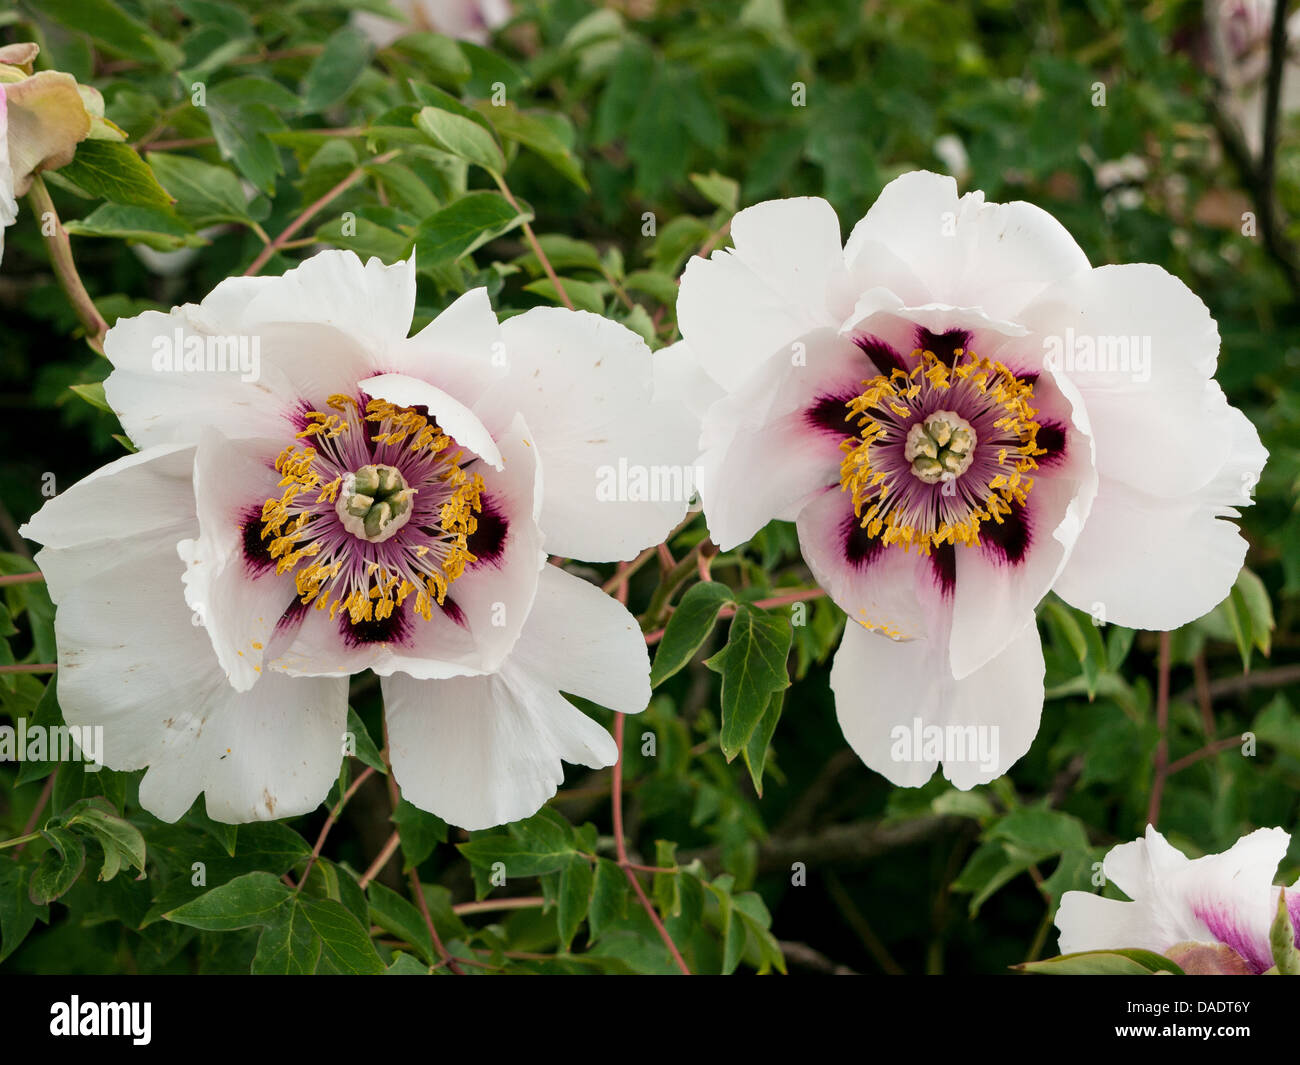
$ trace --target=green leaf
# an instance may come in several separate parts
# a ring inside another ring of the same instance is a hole
[[[569,278],[560,278],[561,285],[576,309],[600,314],[604,311],[605,295],[609,289],[608,284],[603,282],[590,282]],[[548,278],[541,278],[524,286],[525,291],[541,296],[556,305],[563,305],[563,301],[554,283]]]
[[[1272,957],[1280,975],[1300,975],[1300,949],[1296,945],[1296,930],[1293,924],[1287,903],[1287,891],[1279,891],[1277,912],[1270,929],[1270,944]]]
[[[251,219],[243,189],[238,177],[226,167],[211,164],[192,157],[153,152],[148,155],[149,164],[164,186],[176,199],[175,211],[196,227],[221,222],[251,223]]]
[[[416,236],[417,264],[424,269],[456,260],[526,221],[532,221],[532,212],[519,212],[497,193],[480,191],[467,194],[428,218],[421,225]]]
[[[443,84],[459,87],[471,76],[471,66],[454,40],[439,34],[424,32],[404,34],[388,48],[393,52],[414,58],[420,63],[422,74]]]
[[[624,281],[624,287],[631,291],[639,292],[650,296],[663,305],[670,308],[675,307],[679,288],[674,278],[662,272],[644,270],[631,272]]]
[[[626,915],[630,886],[623,870],[614,862],[600,857],[595,865],[593,890],[589,913],[589,939],[593,942],[602,936],[612,926],[623,920]]]
[[[79,145],[72,162],[60,170],[60,174],[90,195],[119,204],[168,209],[173,197],[163,188],[154,172],[132,147],[124,143],[105,140],[86,140]]]
[[[200,247],[208,242],[190,227],[173,214],[154,208],[105,203],[81,220],[68,221],[64,227],[69,233],[85,236],[118,239],[141,243],[160,251],[168,251],[183,247]]]
[[[387,768],[383,761],[381,753],[371,737],[364,723],[354,709],[349,705],[347,723],[347,732],[352,738],[355,745],[355,757],[369,767],[383,774],[387,774]]]
[[[65,827],[85,829],[94,836],[104,852],[104,863],[98,878],[102,881],[111,881],[124,863],[142,872],[145,868],[146,848],[144,837],[136,827],[105,808],[106,804],[103,800],[92,798],[81,800],[63,813],[60,818]]]
[[[48,906],[34,904],[29,896],[27,877],[31,867],[8,860],[0,861],[0,962],[13,953],[23,941],[39,919],[48,921]]]
[[[114,413],[106,398],[103,382],[92,382],[85,384],[73,384],[68,386],[70,390],[92,406],[111,414]]]
[[[503,138],[517,143],[537,154],[568,180],[586,193],[590,187],[582,171],[581,163],[571,150],[572,130],[565,117],[549,112],[521,112],[509,104],[498,106],[485,104],[479,109],[486,115]]]
[[[736,213],[739,201],[739,182],[720,174],[715,170],[706,175],[696,173],[690,174],[690,181],[701,194],[711,203],[729,213]]]
[[[114,53],[133,59],[139,59],[144,55],[150,55],[166,68],[174,68],[182,62],[183,54],[178,47],[157,37],[145,24],[130,16],[111,0],[41,0],[40,13],[79,33],[88,34],[98,43]]]
[[[301,112],[306,113],[320,112],[345,98],[360,79],[369,63],[373,48],[369,40],[352,26],[344,26],[329,37],[322,52],[313,61],[302,81],[300,91],[302,97]]]
[[[44,852],[37,867],[32,873],[29,888],[29,901],[38,906],[46,904],[60,897],[70,889],[80,875],[85,865],[85,850],[80,838],[69,829],[56,827],[42,830],[41,834],[50,845],[50,849]]]
[[[722,713],[721,745],[728,762],[745,748],[758,725],[773,693],[790,685],[786,662],[793,636],[789,618],[783,615],[765,613],[747,604],[740,604],[731,623],[727,645],[704,663],[722,677],[721,705]]]
[[[392,821],[398,827],[404,859],[404,872],[409,872],[428,858],[438,844],[446,841],[448,836],[448,826],[440,817],[422,810],[402,798],[392,816]]]
[[[340,903],[332,899],[320,899],[297,896],[281,913],[281,919],[272,924],[261,936],[251,971],[260,974],[291,974],[306,973],[348,975],[383,974],[385,967],[369,937],[367,929]]]
[[[784,691],[778,691],[772,695],[743,751],[745,761],[757,794],[761,798],[763,794],[763,774],[771,740],[782,712],[785,695]]]
[[[587,914],[591,900],[594,876],[591,862],[585,856],[573,854],[561,871],[557,912],[557,931],[562,949],[568,950],[577,931]]]
[[[169,921],[207,931],[228,931],[236,929],[267,926],[278,921],[280,912],[294,895],[291,889],[276,876],[268,872],[258,871],[240,876],[163,915]]]
[[[1149,975],[1160,972],[1176,975],[1183,975],[1181,968],[1169,959],[1149,951],[1133,949],[1080,952],[1034,962],[1022,963],[1011,968],[1025,972],[1052,975]]]
[[[651,685],[656,687],[686,666],[708,636],[722,608],[735,604],[735,599],[729,587],[716,581],[694,583],[686,592],[669,620],[659,644],[651,670]]]
[[[431,106],[425,106],[415,116],[415,125],[437,147],[484,169],[496,176],[503,174],[506,164],[501,148],[491,134],[471,119]]]
[[[395,892],[376,881],[372,881],[368,889],[368,895],[371,917],[375,924],[410,945],[430,965],[436,960],[435,948],[428,927],[416,906]]]

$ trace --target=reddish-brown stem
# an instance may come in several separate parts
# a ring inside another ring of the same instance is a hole
[[[45,579],[44,574],[38,571],[32,572],[0,576],[0,586],[16,585],[17,584],[41,582]]]
[[[371,767],[366,767],[356,778],[343,794],[339,801],[331,811],[319,834],[316,842],[300,880],[299,885],[305,884],[314,863],[321,853],[326,840],[342,811],[344,807],[362,785],[374,774],[375,770]]]
[[[1155,754],[1155,767],[1154,778],[1146,820],[1153,828],[1157,825],[1165,782],[1169,770],[1168,757],[1168,723],[1171,641],[1170,632],[1161,632],[1159,642],[1158,676],[1156,712],[1159,737]]]
[[[274,239],[265,246],[246,270],[244,276],[252,276],[258,273],[268,260],[275,254],[317,213],[353,185],[364,177],[368,167],[382,164],[394,158],[399,154],[399,150],[394,149],[358,166],[337,184],[306,208]]]
[[[618,714],[615,719],[614,734],[619,757],[614,766],[612,796],[614,830],[618,862],[635,891],[642,905],[680,971],[686,975],[692,975],[690,970],[640,883],[628,860],[623,822],[622,795],[622,775],[625,721],[624,715]]]
[[[400,833],[395,830],[360,879],[359,883],[362,890],[366,889],[392,857],[400,845]]]
[[[1241,743],[1241,737],[1235,736],[1212,741],[1201,748],[1170,763],[1166,775],[1172,775],[1206,757],[1220,753],[1233,748]]]
[[[34,833],[42,815],[51,797],[58,770],[57,767],[46,779],[41,794],[33,811],[23,829],[21,835],[25,837]],[[25,842],[18,844],[15,848],[15,854],[20,853],[25,846]]]
[[[524,220],[522,227],[526,239],[561,300],[568,309],[572,310],[576,309],[553,266],[541,247],[530,224]],[[493,174],[494,179],[508,203],[522,215],[522,210],[516,199],[501,175]]]
[[[69,237],[60,220],[48,191],[42,179],[38,175],[33,179],[28,195],[35,215],[42,220],[41,230],[45,237],[52,267],[58,280],[87,334],[87,341],[96,352],[103,354],[103,339],[108,327],[82,283],[73,259]],[[46,215],[53,224],[45,226]]]

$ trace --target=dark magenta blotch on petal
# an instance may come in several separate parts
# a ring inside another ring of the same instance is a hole
[[[1004,514],[1001,524],[990,518],[981,524],[978,537],[986,552],[1008,563],[1018,564],[1024,561],[1032,542],[1032,535],[1028,513],[1024,504],[1012,501],[1010,513]]]
[[[935,333],[924,327],[917,327],[915,337],[916,346],[922,350],[931,352],[942,362],[951,367],[956,362],[958,349],[964,351],[969,347],[971,335],[968,331],[957,328],[948,330],[942,333]]]
[[[353,623],[346,612],[339,612],[339,629],[346,645],[353,648],[364,645],[376,643],[405,643],[409,634],[411,622],[405,607],[397,607],[387,618]]]
[[[804,420],[812,427],[822,432],[842,438],[855,435],[855,426],[848,418],[849,412],[846,404],[857,394],[834,395],[828,394],[820,396],[804,411]]]
[[[841,523],[840,532],[846,562],[855,569],[861,570],[869,566],[879,553],[884,549],[884,545],[879,538],[870,537],[865,529],[861,527],[860,519],[850,513]]]
[[[1063,460],[1066,446],[1066,430],[1063,424],[1055,422],[1042,422],[1035,437],[1039,448],[1044,449],[1046,453],[1035,458],[1040,467],[1053,465]]]
[[[250,506],[241,515],[240,519],[242,531],[243,551],[246,564],[253,575],[260,575],[273,566],[274,561],[270,553],[270,538],[263,538],[262,533],[261,506]]]
[[[907,368],[900,353],[884,340],[873,335],[854,337],[854,343],[872,362],[879,373],[888,376],[896,369],[906,372]]]
[[[485,564],[498,565],[504,553],[509,534],[509,522],[498,506],[488,496],[483,496],[481,502],[482,508],[477,517],[476,531],[467,538],[467,547],[470,553],[475,556],[476,562],[470,564],[471,568]]]
[[[943,543],[934,547],[930,556],[931,568],[942,596],[946,598],[951,596],[954,592],[956,579],[956,550],[954,545],[949,543]]]

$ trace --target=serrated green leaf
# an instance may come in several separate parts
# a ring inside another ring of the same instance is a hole
[[[149,164],[128,144],[106,140],[86,140],[79,145],[72,161],[60,170],[62,177],[73,182],[88,194],[117,204],[169,209],[173,199],[159,182]]]
[[[789,617],[766,613],[741,603],[732,619],[727,645],[704,663],[722,677],[721,707],[722,711],[721,748],[729,762],[745,748],[758,725],[773,693],[790,685],[786,662],[793,638]]]
[[[688,589],[670,618],[660,641],[651,670],[651,685],[656,687],[687,665],[709,634],[722,608],[735,604],[734,595],[726,585],[716,581],[698,582]]]

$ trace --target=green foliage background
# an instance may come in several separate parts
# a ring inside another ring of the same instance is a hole
[[[1300,827],[1299,623],[1300,329],[1290,218],[1300,217],[1300,141],[1286,118],[1275,174],[1283,254],[1241,230],[1254,191],[1213,133],[1213,85],[1198,64],[1201,2],[849,0],[594,4],[579,0],[523,4],[490,49],[419,33],[377,52],[348,27],[349,9],[384,6],[334,0],[25,0],[0,12],[3,40],[40,42],[40,64],[97,87],[137,153],[101,144],[47,179],[88,289],[106,320],[200,298],[343,182],[293,237],[393,260],[416,251],[420,280],[417,329],[466,288],[485,284],[503,315],[558,298],[520,227],[529,220],[574,303],[625,322],[656,348],[675,340],[675,282],[688,255],[722,243],[735,209],[776,195],[825,195],[849,228],[893,176],[911,168],[943,169],[934,142],[956,134],[970,157],[962,187],[1040,204],[1069,228],[1094,263],[1154,261],[1183,278],[1212,308],[1224,339],[1218,380],[1258,426],[1272,456],[1245,517],[1250,569],[1216,612],[1172,634],[1168,754],[1175,763],[1219,739],[1254,733],[1252,757],[1234,743],[1169,775],[1159,826],[1189,854],[1221,851],[1254,826]],[[962,794],[937,777],[921,790],[896,790],[849,753],[836,723],[826,677],[844,618],[824,600],[767,608],[748,605],[813,587],[790,525],[774,523],[743,548],[711,560],[719,591],[693,585],[702,518],[669,541],[684,570],[664,578],[654,558],[629,580],[629,605],[655,631],[677,607],[656,664],[656,700],[627,726],[624,827],[632,862],[669,871],[638,875],[692,971],[990,972],[1056,952],[1051,917],[1063,890],[1091,887],[1092,863],[1145,825],[1160,734],[1154,711],[1158,635],[1105,627],[1051,599],[1042,610],[1049,692],[1037,741],[1006,778]],[[403,803],[393,813],[385,784],[378,686],[368,675],[353,682],[358,758],[345,760],[330,808],[367,765],[375,770],[343,808],[318,860],[307,861],[327,811],[271,825],[217,826],[197,807],[170,827],[138,807],[138,774],[98,773],[40,763],[0,764],[0,972],[444,971],[415,894],[466,971],[672,972],[676,965],[615,859],[609,773],[573,770],[557,798],[528,823],[466,835]],[[110,366],[91,350],[53,277],[37,220],[25,202],[0,267],[0,491],[4,573],[33,568],[15,527],[40,506],[45,473],[63,488],[123,451],[98,385]],[[52,607],[40,582],[3,588],[0,653],[7,664],[53,662]],[[0,674],[0,718],[58,721],[57,691],[43,673]],[[727,658],[763,644],[771,653],[752,698],[727,698]],[[1134,154],[1147,163],[1134,205],[1098,183],[1096,163]],[[401,852],[363,891],[358,882],[397,825]],[[137,254],[138,246],[192,256],[160,273]],[[546,903],[478,910],[467,902],[518,896]],[[276,274],[305,252],[292,243],[262,268]],[[1289,884],[1300,871],[1300,838],[1281,873]],[[495,861],[511,869],[504,888],[489,883]],[[24,848],[2,843],[44,829]]]

